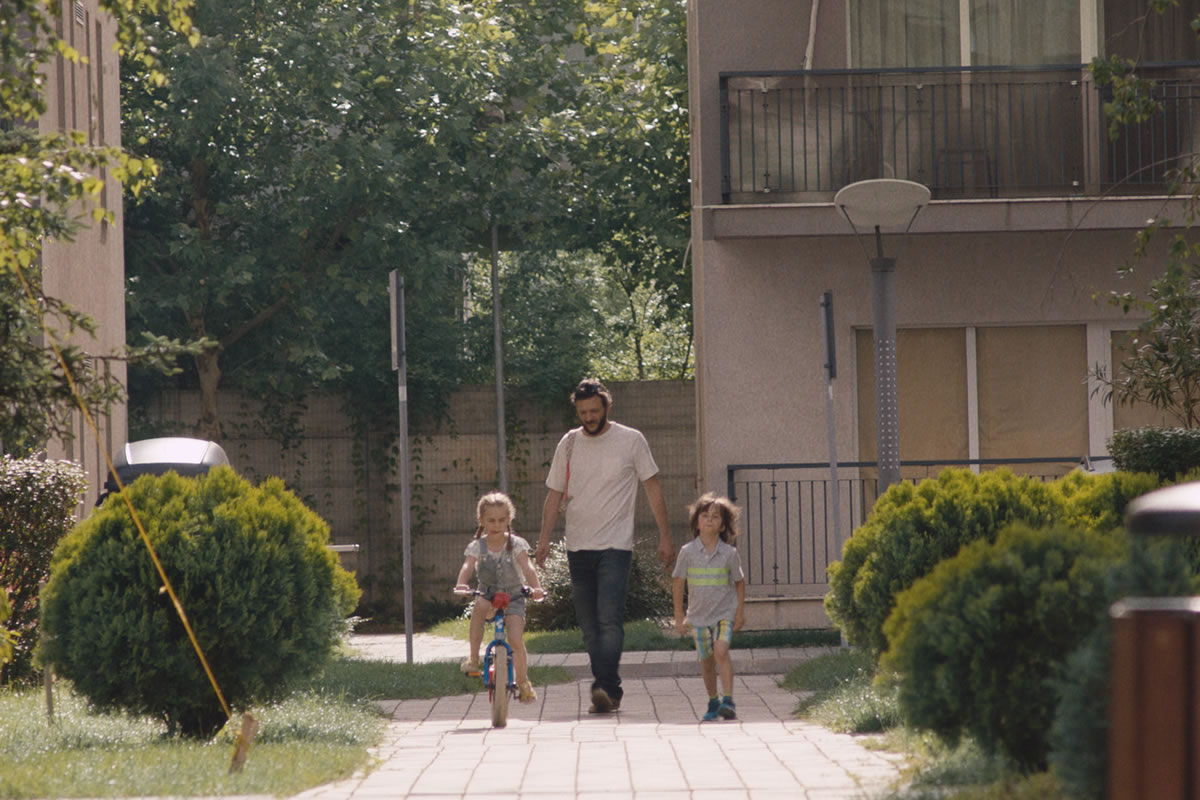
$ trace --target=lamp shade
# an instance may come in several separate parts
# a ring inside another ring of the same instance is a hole
[[[870,179],[847,185],[836,193],[834,203],[856,230],[872,230],[877,227],[882,231],[906,231],[918,213],[929,203],[931,195],[930,190],[922,184],[900,179]]]

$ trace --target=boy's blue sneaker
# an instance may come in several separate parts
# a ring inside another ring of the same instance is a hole
[[[708,707],[706,712],[702,717],[702,721],[716,721],[719,717],[719,708],[720,704],[717,698],[711,698],[708,703]]]
[[[735,704],[731,698],[727,696],[720,702],[716,712],[722,719],[736,719],[736,708]]]

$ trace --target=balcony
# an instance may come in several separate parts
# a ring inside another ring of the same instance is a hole
[[[935,199],[1029,198],[1164,195],[1175,171],[1200,151],[1200,63],[1142,67],[1140,76],[1150,81],[1161,111],[1142,124],[1121,126],[1116,139],[1110,139],[1103,107],[1109,90],[1096,86],[1085,66],[1028,69],[992,68],[853,70],[761,73],[728,73],[721,76],[722,203],[730,205],[829,202],[840,187],[867,178],[903,178],[928,185]]]

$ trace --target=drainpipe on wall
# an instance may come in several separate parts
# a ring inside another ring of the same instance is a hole
[[[804,59],[804,69],[808,70],[812,68],[812,64],[814,52],[819,8],[820,0],[812,0],[812,5],[810,15],[810,25]]]

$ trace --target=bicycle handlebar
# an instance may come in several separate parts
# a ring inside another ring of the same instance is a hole
[[[461,590],[455,587],[452,591],[455,595],[471,597],[478,596],[487,597],[488,593],[480,590],[477,588],[473,589]],[[521,594],[526,597],[531,597],[534,589],[527,585],[521,586]],[[546,593],[542,588],[543,600],[545,599]],[[534,600],[534,602],[541,602],[541,600]]]

